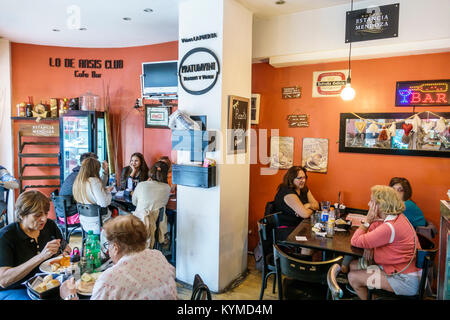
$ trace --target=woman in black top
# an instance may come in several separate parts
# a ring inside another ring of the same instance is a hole
[[[274,200],[274,206],[275,212],[280,211],[284,214],[283,220],[283,224],[294,226],[298,225],[304,218],[308,218],[314,211],[319,209],[319,205],[306,185],[307,176],[305,168],[298,166],[292,166],[286,173],[281,184],[278,186],[278,190]]]
[[[54,221],[48,219],[48,211],[50,207],[49,199],[45,195],[38,191],[33,190],[22,193],[18,198],[15,205],[15,211],[18,222],[12,223],[6,226],[0,230],[0,300],[29,300],[25,287],[20,284],[34,276],[35,272],[39,272],[39,265],[59,252],[62,240],[62,236],[60,231]],[[64,254],[70,254],[70,245],[63,244]]]
[[[121,175],[121,189],[124,190],[129,189],[134,190],[138,182],[147,181],[149,177],[149,169],[145,161],[144,156],[140,153],[135,153],[131,156],[130,165],[123,168]],[[128,187],[131,186],[131,188]]]

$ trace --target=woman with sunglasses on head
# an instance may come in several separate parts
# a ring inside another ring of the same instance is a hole
[[[34,190],[21,193],[15,204],[15,212],[17,222],[9,224],[0,230],[0,300],[30,300],[22,283],[34,276],[39,270],[39,265],[43,262],[53,257],[63,250],[64,254],[70,254],[71,248],[63,239],[61,232],[54,221],[48,218],[48,213],[50,206],[50,200],[41,192]]]
[[[300,166],[293,166],[288,170],[284,176],[283,181],[278,187],[278,190],[274,200],[274,208],[275,212],[281,211],[284,215],[282,223],[290,226],[297,226],[303,219],[308,218],[314,211],[319,209],[319,205],[318,203],[309,189],[306,184],[307,178],[306,169]]]
[[[390,180],[389,186],[393,188],[399,194],[400,198],[404,201],[405,209],[403,213],[408,219],[415,228],[426,225],[426,221],[423,214],[422,210],[411,200],[412,192],[411,186],[409,182],[406,178],[399,177],[395,177]]]

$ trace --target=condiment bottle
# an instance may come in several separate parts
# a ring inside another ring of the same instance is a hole
[[[327,237],[333,237],[334,235],[335,214],[335,208],[331,206],[329,216],[327,224]]]

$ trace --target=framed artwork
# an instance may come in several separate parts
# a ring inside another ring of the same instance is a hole
[[[313,172],[327,173],[328,155],[328,139],[316,138],[303,138],[302,159],[302,165],[308,172]]]
[[[428,111],[416,113],[341,113],[340,118],[339,152],[404,155],[438,157],[450,157],[450,112],[435,113]]]
[[[227,130],[228,142],[227,153],[230,154],[246,153],[247,145],[247,131],[249,127],[249,115],[250,99],[236,96],[229,96],[228,105],[228,126]]]
[[[260,100],[260,94],[252,94],[251,103],[251,124],[258,124],[259,122],[259,118]]]
[[[270,143],[270,167],[278,169],[288,169],[293,166],[294,144],[294,137],[288,137],[272,136]]]
[[[148,128],[170,128],[168,127],[169,117],[169,107],[154,107],[150,105],[146,105],[145,108],[145,127]]]

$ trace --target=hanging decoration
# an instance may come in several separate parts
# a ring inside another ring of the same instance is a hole
[[[443,157],[450,157],[450,112],[444,113],[434,113],[430,111],[425,111],[417,113],[341,113],[339,151],[342,152],[352,152],[426,156]]]

